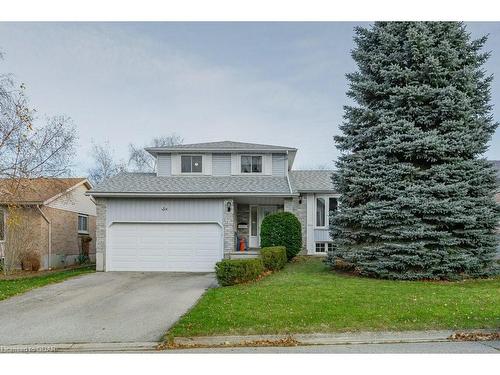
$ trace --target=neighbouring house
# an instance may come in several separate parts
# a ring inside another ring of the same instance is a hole
[[[331,181],[332,170],[292,170],[297,148],[225,141],[146,149],[156,160],[156,173],[122,173],[105,181],[87,193],[96,199],[97,209],[96,269],[102,271],[175,271],[200,272],[213,271],[215,263],[223,258],[257,256],[260,245],[260,228],[263,218],[270,213],[283,210],[294,213],[302,223],[303,253],[311,255],[325,254],[331,245],[328,226],[329,212],[338,208],[337,197]],[[239,251],[242,245],[246,251]]]
[[[80,254],[86,254],[91,261],[95,261],[95,236],[96,208],[94,199],[86,194],[92,185],[84,178],[37,178],[17,180],[0,179],[0,258],[7,254],[9,244],[22,241],[39,256],[41,269],[54,268],[75,264]]]

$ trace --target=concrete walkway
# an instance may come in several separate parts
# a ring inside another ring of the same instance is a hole
[[[90,274],[69,279],[63,282],[42,287],[0,302],[0,348],[12,344],[49,344],[157,342],[171,325],[190,308],[194,305],[207,288],[215,284],[214,274],[118,272]]]

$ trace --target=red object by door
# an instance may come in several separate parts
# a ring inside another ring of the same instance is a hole
[[[245,242],[244,238],[241,238],[239,244],[239,251],[245,251]]]

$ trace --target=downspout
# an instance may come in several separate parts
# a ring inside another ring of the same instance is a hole
[[[52,229],[50,220],[47,217],[43,212],[40,207],[40,205],[37,205],[36,207],[48,225],[48,269],[51,270],[51,257],[52,239]]]
[[[293,194],[293,192],[290,181],[289,177],[288,164],[288,152],[289,154],[288,150],[286,153],[287,157],[287,164],[285,174],[286,172],[286,177],[290,193],[291,194]]]

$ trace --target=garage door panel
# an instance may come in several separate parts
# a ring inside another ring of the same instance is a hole
[[[114,223],[108,230],[109,237],[107,255],[107,270],[116,271],[167,271],[190,272],[213,272],[215,264],[222,256],[222,247],[221,228],[218,224],[196,223],[191,224],[157,223]]]

